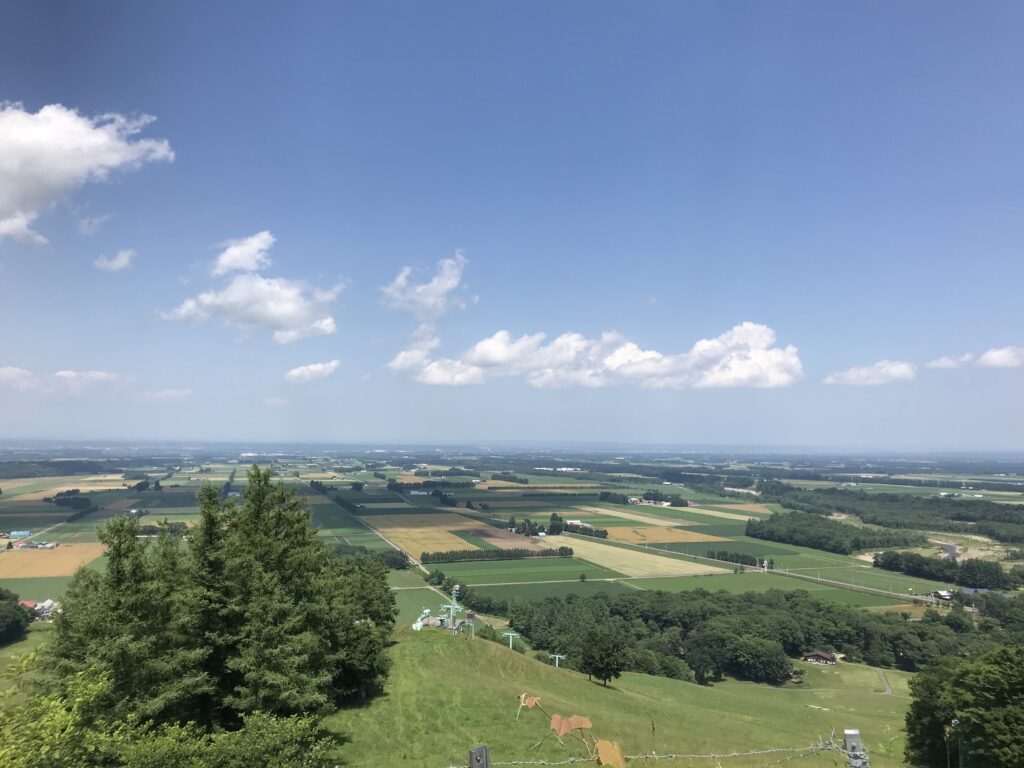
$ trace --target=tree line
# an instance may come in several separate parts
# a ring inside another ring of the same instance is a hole
[[[850,554],[859,550],[917,546],[925,543],[924,537],[918,533],[858,527],[826,518],[814,513],[799,511],[776,513],[770,517],[758,520],[750,519],[746,526],[746,536],[828,551],[840,554]]]
[[[700,682],[712,682],[727,673],[758,682],[779,683],[789,678],[790,659],[814,648],[844,653],[851,661],[915,671],[948,655],[973,656],[1005,644],[1024,640],[1024,625],[1019,604],[1013,619],[1001,622],[998,612],[979,608],[984,621],[978,623],[960,607],[941,615],[931,610],[918,622],[907,615],[868,612],[857,608],[816,600],[806,591],[731,594],[698,590],[684,593],[649,592],[612,595],[551,597],[540,601],[511,603],[506,611],[512,627],[538,648],[567,655],[569,666],[585,652],[589,632],[598,626],[620,634],[629,652],[624,655],[625,669],[673,677],[692,676]]]
[[[936,530],[974,533],[988,536],[1002,542],[1015,543],[1024,542],[1024,505],[1003,504],[982,500],[945,497],[923,497],[906,494],[874,493],[833,488],[806,491],[777,481],[766,481],[759,485],[763,500],[777,502],[788,509],[828,516],[836,513],[858,517],[863,522],[887,528]]]
[[[1012,590],[1024,584],[1024,567],[1017,566],[1007,573],[997,562],[973,558],[961,561],[924,556],[916,553],[887,551],[876,554],[873,559],[874,566],[878,568],[902,573],[921,578],[935,580],[972,588],[1003,590]]]
[[[475,549],[457,550],[438,552],[421,552],[420,562],[424,564],[475,561],[483,561],[516,560],[532,558],[572,557],[574,553],[571,547],[562,546],[555,549],[537,549],[517,548],[503,549],[499,548],[487,550]]]
[[[672,507],[685,507],[689,506],[689,502],[677,494],[667,495],[658,490],[647,490],[641,495],[644,500],[660,502],[668,501]],[[607,491],[601,491],[598,497],[600,501],[618,504],[629,504],[630,495],[622,493]]]
[[[765,562],[758,558],[749,554],[724,550],[720,550],[716,551],[708,550],[707,558],[761,568]],[[767,559],[767,568],[770,570],[774,569],[774,559]]]

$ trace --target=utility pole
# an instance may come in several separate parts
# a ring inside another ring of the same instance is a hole
[[[519,637],[519,634],[514,632],[509,631],[503,633],[503,637],[504,636],[508,637],[509,647],[511,650],[513,646],[513,639]]]
[[[555,654],[550,654],[549,657],[553,659],[555,665],[558,669],[560,665],[560,660],[561,660],[567,657],[565,655]]]

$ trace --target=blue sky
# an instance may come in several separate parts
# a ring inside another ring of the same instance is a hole
[[[0,344],[0,437],[302,440],[398,442],[544,440],[928,449],[1024,449],[1024,327],[1020,297],[1024,266],[1024,100],[1024,8],[1015,3],[770,3],[208,3],[87,5],[39,2],[5,6],[0,71]]]

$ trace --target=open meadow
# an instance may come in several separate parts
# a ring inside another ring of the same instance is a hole
[[[391,655],[395,666],[387,694],[363,707],[338,713],[329,719],[332,727],[350,739],[343,752],[352,765],[373,765],[384,742],[389,743],[388,764],[400,768],[430,768],[463,764],[469,748],[483,742],[490,746],[492,760],[564,760],[575,753],[549,736],[548,714],[583,715],[591,719],[595,737],[619,740],[627,754],[660,753],[703,754],[709,757],[657,761],[667,768],[761,768],[772,755],[715,759],[710,755],[808,747],[846,728],[859,728],[871,752],[872,768],[899,768],[902,764],[902,720],[907,707],[905,675],[889,672],[892,694],[886,693],[876,670],[858,665],[843,665],[828,671],[809,670],[803,684],[776,687],[733,681],[707,686],[628,672],[606,688],[571,670],[558,669],[496,643],[434,631],[398,630]],[[836,768],[840,756],[827,752],[803,756],[789,763],[798,768]],[[538,696],[545,712],[518,709],[521,694]]]

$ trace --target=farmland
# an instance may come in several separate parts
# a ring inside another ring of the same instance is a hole
[[[319,534],[327,543],[379,550],[400,547],[415,561],[423,551],[476,550],[572,546],[577,558],[433,565],[470,585],[487,583],[492,593],[526,598],[544,591],[537,583],[546,583],[560,591],[592,591],[595,587],[570,584],[580,579],[622,581],[626,589],[647,589],[663,580],[669,590],[699,588],[685,580],[719,573],[726,589],[736,589],[736,582],[724,581],[736,566],[707,559],[709,552],[725,551],[773,561],[772,584],[781,589],[808,589],[834,601],[870,605],[901,605],[909,596],[944,587],[940,583],[877,570],[862,559],[745,537],[745,520],[761,518],[779,509],[773,504],[674,485],[667,491],[689,501],[689,507],[615,505],[598,499],[603,490],[639,495],[652,487],[639,472],[626,472],[576,479],[569,474],[556,476],[513,468],[512,472],[526,484],[490,479],[487,471],[481,481],[447,491],[459,508],[442,505],[438,496],[416,489],[432,478],[399,469],[368,470],[355,461],[349,471],[335,472],[314,461],[281,464],[278,477],[306,499]],[[0,528],[46,531],[44,539],[60,543],[58,550],[0,558],[0,581],[36,594],[56,590],[77,566],[101,560],[95,529],[110,517],[134,509],[146,509],[145,522],[167,521],[189,525],[197,520],[196,492],[201,483],[226,484],[230,478],[232,491],[245,490],[245,476],[231,460],[181,462],[181,469],[171,472],[159,465],[131,476],[161,480],[160,490],[135,488],[136,482],[114,473],[23,478],[3,481],[0,502]],[[545,541],[509,533],[508,518],[545,522],[553,514],[609,531],[606,539],[571,535]],[[96,510],[68,523],[66,510],[41,499],[76,487]],[[745,579],[738,584],[755,592],[757,579]],[[324,483],[328,493],[315,492],[307,483]],[[385,487],[390,480],[407,484],[397,490]],[[443,465],[427,464],[431,471],[443,473]],[[358,491],[349,485],[363,483]]]
[[[510,708],[518,694],[533,688],[557,706],[587,708],[608,734],[629,746],[652,717],[693,726],[659,736],[660,744],[707,754],[727,745],[701,723],[727,717],[742,724],[751,748],[806,740],[809,744],[835,726],[860,725],[873,746],[873,764],[898,766],[908,675],[845,663],[834,670],[797,664],[806,671],[803,683],[772,688],[727,678],[710,687],[628,671],[608,689],[486,641],[407,629],[425,607],[437,615],[450,585],[480,604],[482,617],[502,629],[530,604],[547,598],[587,601],[602,595],[624,604],[643,595],[665,601],[678,594],[687,600],[776,599],[795,590],[844,610],[921,618],[924,606],[912,600],[949,585],[874,569],[868,552],[846,555],[746,536],[746,524],[784,510],[745,494],[667,486],[638,472],[586,472],[587,480],[505,468],[529,483],[492,480],[486,469],[477,484],[460,475],[442,480],[403,469],[400,461],[376,461],[376,467],[353,458],[340,471],[328,463],[300,460],[276,462],[275,475],[308,505],[310,520],[322,541],[343,551],[404,551],[413,565],[406,570],[389,571],[388,582],[397,602],[396,666],[387,694],[363,709],[334,716],[331,725],[354,736],[345,755],[355,764],[369,751],[374,728],[393,727],[417,748],[395,758],[396,765],[432,766],[458,756],[431,735],[447,712],[409,716],[410,685],[437,687],[451,673],[463,681],[487,680],[486,706],[462,683],[451,706],[466,720],[465,706],[481,708],[468,721],[451,725],[466,743],[483,738],[508,758],[523,757],[520,724],[509,729],[501,691],[493,688],[496,669],[507,687]],[[203,461],[169,474],[167,467],[86,476],[55,475],[4,481],[0,517],[7,528],[33,531],[33,538],[60,544],[56,549],[0,552],[0,585],[30,600],[60,597],[77,567],[103,570],[106,560],[96,530],[113,517],[143,510],[142,525],[165,521],[195,526],[198,510],[196,492],[209,481],[230,504],[243,502],[246,480],[231,460]],[[573,556],[494,560],[471,559],[499,549],[572,548]],[[962,550],[996,557],[1009,550],[970,534],[946,532],[946,540]],[[90,511],[68,520],[70,510],[42,500],[60,490],[78,488]],[[575,521],[599,534],[524,535],[554,521]],[[625,498],[658,492],[691,501],[687,506],[624,504]],[[423,552],[459,551],[459,562],[417,562]],[[747,565],[714,558],[748,557]],[[151,481],[145,488],[135,479],[144,473]]]

